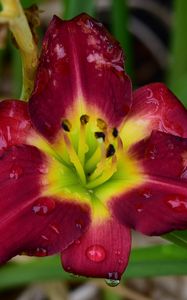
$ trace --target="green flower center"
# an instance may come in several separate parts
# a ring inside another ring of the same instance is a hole
[[[93,125],[93,120],[90,125],[90,119],[88,115],[85,114],[80,117],[79,128],[75,129],[69,120],[65,119],[62,122],[63,135],[64,143],[66,150],[66,164],[69,160],[70,163],[69,168],[73,166],[83,186],[88,189],[93,189],[109,180],[117,170],[117,150],[121,141],[118,135],[118,130],[115,128],[108,128],[106,122],[99,118],[95,120],[95,125]],[[93,131],[93,126],[97,130]]]

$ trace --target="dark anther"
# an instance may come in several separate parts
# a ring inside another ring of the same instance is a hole
[[[115,128],[113,128],[113,132],[112,133],[114,137],[117,137],[118,135],[118,130]]]
[[[64,120],[63,120],[61,125],[64,130],[65,131],[70,132],[71,126],[70,122],[66,119]]]
[[[89,120],[89,116],[85,114],[86,115],[83,115],[80,117],[80,121],[82,125],[83,125],[87,124]]]
[[[95,136],[97,139],[102,138],[104,142],[105,138],[105,134],[102,132],[95,132]]]
[[[115,151],[115,149],[113,145],[111,144],[109,144],[109,145],[106,152],[106,157],[109,157],[114,155]]]
[[[97,126],[102,130],[106,130],[107,129],[107,125],[104,120],[103,120],[99,118],[97,120]]]

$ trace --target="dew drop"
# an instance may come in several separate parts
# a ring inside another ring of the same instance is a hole
[[[118,284],[119,286],[120,280],[106,279],[105,280],[106,284],[111,287],[116,287]]]
[[[120,250],[116,250],[115,253],[115,255],[119,256],[121,254]]]
[[[186,213],[187,209],[187,197],[186,197],[182,195],[173,194],[168,196],[165,199],[166,204],[173,210],[176,212],[183,213],[181,212]]]
[[[141,203],[137,203],[135,206],[137,212],[140,213],[143,211],[143,204]]]
[[[44,257],[48,255],[48,251],[44,248],[38,247],[34,250],[24,251],[23,253],[29,256],[31,256]]]
[[[34,204],[32,209],[35,214],[40,216],[44,216],[50,214],[53,210],[55,207],[55,201],[49,198],[45,197],[41,198],[40,198],[36,200]]]
[[[45,248],[41,248],[40,247],[36,248],[36,249],[33,253],[33,255],[39,257],[43,257],[47,256],[48,252],[47,251]]]
[[[151,146],[150,146],[146,152],[146,155],[148,159],[155,160],[158,154],[158,152],[155,146],[155,145]]]
[[[9,175],[10,179],[14,179],[17,180],[23,173],[23,169],[18,165],[13,165],[12,167]]]
[[[123,263],[123,259],[119,259],[118,262],[119,265],[122,265]]]
[[[86,255],[88,259],[94,262],[101,262],[105,260],[106,254],[105,250],[102,246],[98,245],[93,245],[89,247],[88,247],[86,251]]]
[[[80,245],[81,241],[78,239],[79,240],[75,240],[74,244],[76,245]]]
[[[119,285],[120,281],[118,272],[110,272],[109,274],[108,272],[108,277],[109,278],[105,279],[106,284],[111,287],[115,287],[115,286]]]

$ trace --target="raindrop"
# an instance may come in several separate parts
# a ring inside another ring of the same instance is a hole
[[[42,257],[44,257],[48,255],[48,253],[46,249],[45,248],[41,248],[40,247],[36,248],[37,249],[33,252],[33,256]]]
[[[174,195],[170,195],[165,198],[165,201],[168,206],[173,210],[176,212],[183,213],[181,212],[186,213],[187,209],[187,197],[186,197],[182,195],[172,194]]]
[[[12,167],[9,175],[10,179],[16,179],[16,180],[22,175],[23,171],[23,169],[18,165],[13,165]]]
[[[40,198],[36,200],[34,204],[32,209],[35,214],[41,216],[47,215],[51,213],[55,207],[55,201],[49,198],[43,197],[44,198]]]
[[[123,264],[123,260],[121,259],[119,259],[118,262],[119,265],[122,265]]]
[[[75,240],[74,244],[76,245],[80,245],[81,241],[78,239],[79,240]]]
[[[44,248],[38,247],[36,249],[32,250],[24,251],[23,253],[29,256],[31,256],[44,257],[48,255],[48,251]]]
[[[86,251],[86,255],[88,259],[94,262],[100,262],[104,261],[106,256],[106,252],[104,248],[102,246],[98,245],[93,245],[89,247],[88,247]]]
[[[154,160],[157,158],[158,152],[154,144],[153,146],[151,146],[149,147],[147,153],[146,151],[146,155],[149,159]]]
[[[109,274],[108,272],[108,277],[109,278],[105,279],[106,284],[111,287],[115,287],[115,286],[119,285],[120,281],[118,272],[110,272]]]
[[[120,250],[116,250],[115,253],[115,255],[119,256],[121,254]]]
[[[109,279],[105,279],[106,284],[111,287],[117,287],[115,286],[119,285],[120,281],[121,280]]]

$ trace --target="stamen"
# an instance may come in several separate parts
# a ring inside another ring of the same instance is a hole
[[[85,114],[86,115],[82,115],[80,118],[80,121],[82,125],[84,125],[88,123],[89,121],[89,116]]]
[[[115,151],[115,149],[113,145],[111,144],[109,144],[109,145],[106,152],[106,156],[107,158],[114,155]]]
[[[97,126],[102,130],[106,130],[107,129],[107,125],[105,121],[99,118],[97,120]]]
[[[115,137],[119,136],[118,135],[118,131],[117,128],[113,128],[112,136],[113,135]]]
[[[116,156],[113,156],[110,164],[109,162],[104,169],[102,175],[98,177],[94,180],[90,181],[86,186],[88,189],[92,189],[102,184],[112,177],[112,175],[116,172],[117,168],[117,161]]]
[[[84,165],[85,159],[85,155],[89,149],[86,143],[86,124],[87,124],[89,120],[89,116],[85,114],[80,117],[80,132],[79,137],[78,152],[78,156],[82,165]]]
[[[68,136],[68,134],[64,133],[63,138],[64,136],[64,141],[66,145],[70,159],[70,160],[73,164],[80,178],[84,185],[86,183],[86,179],[83,167],[75,150],[73,147],[73,146]]]
[[[88,159],[85,165],[85,169],[87,173],[88,172],[93,169],[101,158],[101,153],[102,151],[100,147],[97,147],[95,151],[92,156]]]
[[[105,136],[104,132],[95,132],[95,137],[98,139],[102,138],[104,142],[105,140]]]
[[[70,132],[71,126],[70,122],[66,119],[65,118],[62,122],[62,125],[61,125],[64,130],[64,131],[69,132]]]

